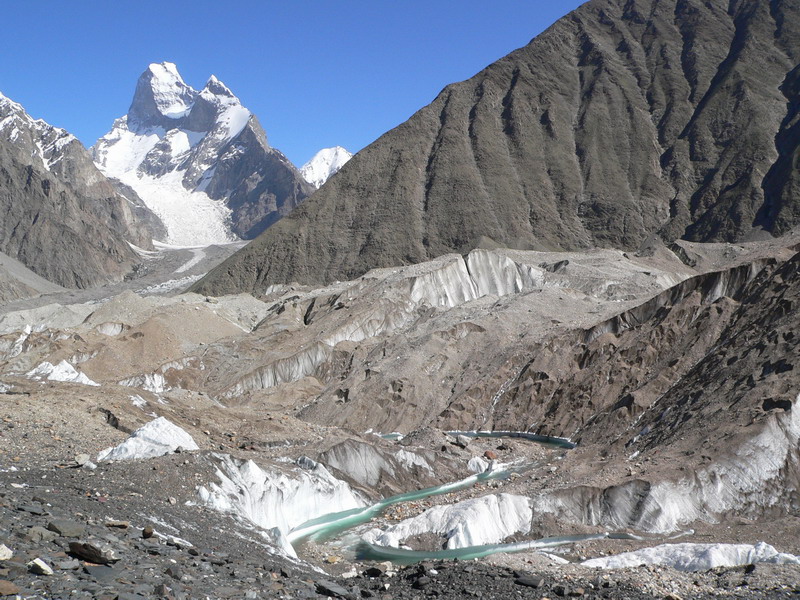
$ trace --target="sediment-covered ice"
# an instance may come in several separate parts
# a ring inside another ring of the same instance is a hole
[[[118,446],[101,451],[97,456],[97,461],[112,461],[142,459],[160,456],[174,452],[177,448],[181,447],[187,450],[197,450],[198,446],[187,432],[163,417],[158,417],[138,429],[126,440]]]
[[[724,458],[718,460],[680,480],[651,483],[643,480],[635,480],[604,489],[581,487],[544,494],[534,499],[534,510],[538,513],[553,513],[567,520],[613,528],[629,528],[656,533],[672,532],[693,521],[715,522],[718,515],[731,511],[762,513],[766,509],[784,503],[786,473],[796,465],[800,451],[800,411],[792,410],[770,416],[763,428],[758,434]]]
[[[645,564],[653,564],[671,567],[681,571],[698,571],[721,567],[728,567],[753,564],[762,562],[784,564],[800,564],[800,557],[779,552],[772,546],[763,542],[754,545],[740,544],[700,544],[694,543],[666,544],[611,556],[596,558],[582,562],[582,566],[606,569],[633,567]]]
[[[529,498],[510,494],[499,494],[480,497],[449,505],[436,506],[415,517],[403,521],[383,531],[375,529],[364,535],[364,540],[372,544],[386,546],[399,547],[404,540],[411,536],[429,533],[440,534],[447,538],[447,549],[454,549],[486,544],[498,543],[517,532],[524,533],[530,530],[532,514]]]

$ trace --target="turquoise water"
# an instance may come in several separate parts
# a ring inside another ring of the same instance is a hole
[[[552,548],[559,546],[583,541],[612,538],[617,539],[641,539],[636,536],[623,533],[603,533],[599,534],[575,535],[543,538],[536,540],[505,544],[491,544],[436,551],[415,551],[376,545],[361,541],[356,548],[356,558],[361,560],[390,561],[397,564],[411,564],[425,560],[450,560],[454,559],[465,560],[484,557],[496,553],[502,552],[511,553],[529,550]]]
[[[532,464],[510,469],[486,472],[468,477],[459,481],[393,496],[369,506],[324,515],[306,522],[294,528],[286,537],[295,548],[307,540],[322,541],[336,537],[348,530],[371,520],[393,505],[460,490],[484,481],[507,478],[511,473],[530,469]],[[627,536],[627,534],[592,534],[548,538],[511,544],[494,544],[431,552],[410,551],[396,548],[379,546],[360,541],[354,546],[357,557],[362,560],[387,560],[400,564],[409,564],[423,560],[440,559],[467,559],[483,557],[499,552],[518,552],[526,550],[552,547],[587,540]],[[567,439],[520,432],[473,432],[451,431],[450,435],[464,435],[470,437],[484,437],[499,438],[508,437],[519,438],[559,449],[572,449],[577,445]],[[386,434],[387,438],[398,434]],[[627,539],[636,539],[633,535]]]
[[[526,432],[506,431],[448,431],[447,433],[452,436],[463,435],[467,437],[478,438],[517,438],[535,442],[547,446],[565,449],[573,449],[578,445],[565,438],[560,437],[546,436]]]
[[[488,471],[468,477],[459,481],[392,496],[367,507],[352,509],[345,511],[327,514],[308,521],[294,528],[287,536],[289,541],[293,545],[308,539],[318,541],[332,538],[351,528],[366,522],[379,515],[391,505],[425,498],[431,496],[444,494],[467,488],[477,483],[490,480],[507,478],[510,474],[519,469]]]

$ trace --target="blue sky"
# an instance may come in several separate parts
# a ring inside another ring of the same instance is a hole
[[[199,89],[212,73],[225,83],[260,120],[271,142],[299,166],[321,148],[340,144],[353,152],[362,148],[430,102],[446,84],[471,77],[485,66],[521,46],[581,3],[577,0],[529,1],[518,0],[332,1],[301,0],[197,1],[109,1],[83,0],[76,2],[28,0],[4,3],[0,41],[0,92],[23,105],[31,115],[71,131],[88,146],[110,129],[113,120],[127,112],[138,75],[152,62],[173,61],[188,84]]]

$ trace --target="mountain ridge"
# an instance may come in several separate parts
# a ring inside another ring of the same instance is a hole
[[[0,213],[3,217],[0,227],[0,250],[51,282],[66,287],[88,287],[124,278],[141,260],[130,244],[151,249],[151,235],[146,222],[150,211],[133,199],[120,196],[95,166],[83,145],[66,131],[30,117],[22,106],[0,94]]]
[[[593,0],[563,18],[528,44],[487,67],[469,80],[447,86],[431,104],[363,150],[339,174],[289,217],[223,264],[193,289],[212,293],[252,290],[283,282],[318,283],[357,277],[372,268],[420,262],[448,252],[465,252],[475,247],[559,250],[605,247],[636,249],[655,234],[666,240],[730,241],[765,235],[758,211],[774,197],[789,207],[795,201],[773,189],[766,200],[761,181],[778,157],[774,139],[784,122],[789,123],[787,101],[780,89],[800,56],[796,41],[797,6],[792,3],[726,2]],[[790,133],[785,156],[797,151],[797,134]],[[788,220],[783,230],[794,224],[793,212],[780,209]],[[767,233],[780,229],[767,223]]]
[[[152,63],[138,79],[133,99],[127,115],[117,120],[110,132],[98,140],[91,150],[96,163],[106,175],[135,190],[167,225],[167,242],[182,245],[218,243],[253,237],[293,209],[313,191],[313,187],[304,180],[295,166],[277,149],[270,147],[266,134],[257,119],[221,81],[212,74],[200,92],[185,84],[174,63]]]

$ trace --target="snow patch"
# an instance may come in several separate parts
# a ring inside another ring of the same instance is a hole
[[[118,446],[101,451],[97,457],[97,461],[110,461],[144,459],[170,454],[180,447],[190,450],[198,450],[199,448],[190,435],[184,430],[163,417],[158,417],[138,429],[126,440]]]
[[[93,381],[84,374],[78,371],[66,360],[63,360],[55,366],[49,362],[44,362],[26,374],[26,378],[38,380],[45,378],[50,381],[56,381],[77,383],[92,386],[99,386],[100,384]]]

